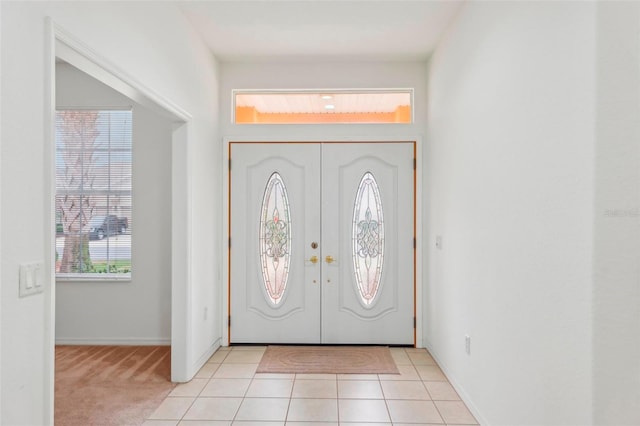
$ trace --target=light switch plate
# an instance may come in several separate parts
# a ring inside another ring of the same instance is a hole
[[[44,276],[44,266],[42,262],[29,262],[20,264],[19,269],[19,297],[24,297],[43,292],[44,290],[43,284]]]

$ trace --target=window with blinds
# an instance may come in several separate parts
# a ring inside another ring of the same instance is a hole
[[[128,110],[74,110],[57,110],[56,118],[56,277],[74,279],[129,279],[131,275],[132,201],[132,112]]]

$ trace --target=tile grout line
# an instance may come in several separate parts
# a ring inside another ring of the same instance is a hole
[[[434,407],[437,411],[439,416],[442,421],[442,425],[446,423],[443,416],[441,414],[437,408],[437,407],[433,399],[426,386],[418,368],[417,368],[419,364],[416,364],[413,358],[407,353],[407,355],[409,358],[413,366],[417,373],[421,384],[427,393],[428,397],[429,395],[429,400]]]
[[[378,375],[378,378],[379,384],[387,412],[390,424],[393,425],[393,421],[391,415],[391,411],[390,411],[386,396],[380,375]],[[397,369],[397,365],[395,360],[394,359],[394,364],[396,364]],[[403,349],[403,353],[405,353],[406,355],[406,353]]]
[[[289,395],[289,402],[287,408],[287,412],[285,416],[284,425],[285,423],[285,426],[288,421],[291,405],[293,397],[293,392],[295,387],[296,379],[297,381],[297,376],[298,375],[294,374],[291,389]]]
[[[213,372],[211,377],[207,379],[207,383],[198,393],[191,404],[187,409],[182,416],[178,421],[177,424],[181,423],[186,415],[193,406],[200,396],[204,389],[213,378],[213,376],[217,370],[218,370],[220,365],[222,365],[222,363],[220,363],[218,367],[214,372]],[[206,364],[204,365],[208,364],[208,360]]]
[[[230,424],[232,425],[235,423],[236,419],[241,407],[242,407],[245,399],[244,395],[241,399],[240,403],[235,411]],[[249,383],[249,387],[250,386],[253,380],[253,376],[255,376],[255,371]],[[228,352],[227,356],[225,356],[225,360],[227,359],[229,355],[233,350],[232,348],[232,350]],[[246,390],[245,390],[244,394],[245,396],[248,390],[248,386]]]
[[[336,388],[336,401],[335,399],[336,412],[337,422],[339,426],[340,424],[340,409],[339,398],[340,394],[339,393],[338,380],[338,376],[336,373],[336,384],[335,382]]]
[[[443,416],[428,390],[420,373],[416,367],[416,365],[413,359],[409,356],[409,358],[417,373],[421,383],[427,392],[427,393],[431,399],[431,402],[439,415],[442,422],[442,424],[447,425],[446,421]]]

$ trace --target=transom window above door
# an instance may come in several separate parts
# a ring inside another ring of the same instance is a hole
[[[277,91],[257,91],[235,90],[233,94],[234,124],[325,124],[348,123],[370,124],[375,123],[398,124],[409,124],[413,122],[413,113],[412,109],[413,89],[365,90],[354,91],[353,90],[323,90],[319,91],[303,90]]]

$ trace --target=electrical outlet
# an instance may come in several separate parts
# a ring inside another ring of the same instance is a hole
[[[442,248],[442,236],[438,236],[440,235],[436,236],[436,243],[435,241],[436,248],[441,250]]]
[[[471,349],[471,339],[469,335],[465,335],[465,351],[467,355],[470,355]]]

